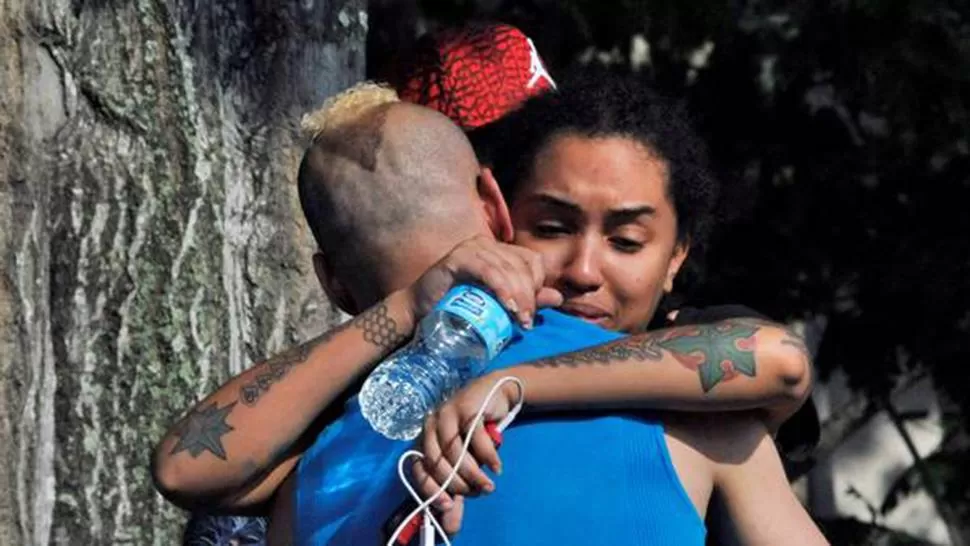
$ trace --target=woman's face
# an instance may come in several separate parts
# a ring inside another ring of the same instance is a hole
[[[516,243],[534,250],[543,256],[547,272],[546,284],[560,290],[565,298],[563,311],[612,330],[629,331],[645,326],[651,318],[664,292],[671,289],[673,279],[687,254],[687,249],[676,241],[677,227],[675,211],[666,191],[667,172],[665,163],[636,141],[622,137],[588,138],[569,134],[553,138],[538,154],[532,177],[519,189],[511,208]]]

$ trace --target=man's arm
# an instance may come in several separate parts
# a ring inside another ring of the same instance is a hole
[[[543,288],[542,260],[536,253],[479,235],[460,243],[410,286],[395,293],[346,324],[306,344],[256,366],[233,379],[203,401],[170,430],[155,449],[151,471],[157,488],[171,501],[184,508],[239,509],[257,507],[273,495],[320,430],[334,418],[332,403],[413,332],[416,321],[428,313],[446,292],[460,280],[480,282],[491,289],[520,322],[529,323],[538,305],[557,305],[563,297],[555,290]],[[496,270],[495,263],[504,263],[508,270]]]
[[[592,348],[519,365],[490,374],[485,381],[512,374],[525,382],[525,402],[533,409],[589,408],[596,409],[638,408],[698,412],[733,410],[762,410],[767,425],[773,432],[804,403],[811,391],[812,379],[810,356],[802,339],[785,327],[765,321],[749,319],[730,319],[706,325],[688,325],[643,333]]]
[[[298,459],[295,443],[343,392],[413,332],[414,320],[411,305],[404,292],[398,292],[348,322],[305,344],[257,365],[231,380],[196,406],[166,434],[155,450],[152,462],[152,473],[157,487],[171,502],[188,509],[203,507],[207,509],[252,506],[267,500]]]
[[[727,424],[719,447],[715,447],[710,454],[714,464],[714,485],[719,509],[711,512],[711,530],[720,545],[741,544],[752,546],[786,544],[805,546],[828,545],[827,540],[792,491],[784,472],[783,466],[774,444],[763,425],[755,420],[742,417]]]

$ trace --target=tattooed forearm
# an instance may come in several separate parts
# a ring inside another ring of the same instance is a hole
[[[239,399],[243,404],[252,407],[257,403],[260,397],[268,391],[273,384],[281,380],[293,367],[306,361],[314,348],[330,339],[338,332],[347,328],[346,324],[339,326],[324,334],[304,344],[289,350],[267,361],[264,367],[268,368],[257,375],[241,387]]]
[[[739,319],[721,322],[713,325],[695,325],[641,334],[622,340],[585,350],[556,356],[534,362],[535,366],[548,366],[594,364],[608,364],[632,360],[647,361],[661,361],[665,352],[688,368],[697,371],[703,391],[707,393],[719,384],[741,374],[751,377],[756,376],[756,362],[755,358],[756,334],[763,324],[759,321]]]
[[[615,362],[633,360],[647,360],[656,361],[661,359],[663,355],[657,343],[658,336],[651,334],[646,334],[576,352],[568,353],[537,361],[533,364],[537,366],[572,366],[586,364],[609,364]]]
[[[226,417],[236,403],[234,402],[221,408],[215,403],[200,409],[195,410],[186,417],[177,427],[175,434],[179,439],[171,452],[171,456],[186,450],[194,459],[207,450],[222,460],[226,460],[227,456],[221,438],[234,429],[226,423]]]
[[[751,377],[756,377],[756,334],[761,327],[756,322],[744,320],[732,320],[710,325],[700,325],[677,329],[657,343],[683,365],[698,372],[702,389],[705,393],[709,392],[720,383],[735,378],[739,373]]]
[[[387,305],[382,302],[359,315],[350,321],[339,326],[311,341],[275,357],[266,362],[267,369],[240,387],[240,402],[252,408],[273,384],[279,381],[294,367],[307,361],[311,352],[318,346],[327,342],[338,333],[350,328],[362,329],[364,340],[386,351],[394,348],[406,339],[407,334],[399,331],[397,322],[389,316]]]
[[[807,362],[812,362],[812,356],[805,342],[805,339],[790,328],[785,328],[785,337],[779,342],[783,345],[792,347],[798,351]]]
[[[363,331],[364,340],[384,350],[389,350],[395,348],[407,338],[407,333],[399,331],[397,322],[389,315],[387,306],[382,302],[354,318],[352,324]]]

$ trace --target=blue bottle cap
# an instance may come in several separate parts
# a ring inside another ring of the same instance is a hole
[[[457,285],[451,289],[437,305],[436,309],[461,317],[469,322],[485,343],[489,360],[493,359],[505,346],[513,335],[513,323],[507,312],[498,302],[492,294],[481,288],[470,285]]]

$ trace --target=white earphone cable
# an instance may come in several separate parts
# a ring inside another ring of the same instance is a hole
[[[398,475],[410,494],[419,505],[402,520],[388,541],[386,546],[395,546],[396,541],[405,528],[418,514],[423,513],[424,520],[421,533],[421,546],[433,546],[435,530],[442,538],[446,546],[451,546],[450,541],[439,523],[431,512],[430,507],[447,489],[457,475],[463,459],[468,453],[472,435],[468,432],[464,441],[461,453],[453,469],[444,482],[434,494],[428,498],[423,500],[410,483],[405,471],[405,464],[410,457],[415,456],[421,458],[425,457],[421,452],[414,450],[408,450],[398,459]],[[488,393],[471,424],[470,431],[474,431],[482,425],[485,412],[500,387],[507,382],[514,382],[518,388],[518,400],[511,410],[496,426],[497,430],[502,433],[520,412],[523,405],[524,393],[524,387],[522,382],[519,378],[512,376],[506,376],[497,381]]]

